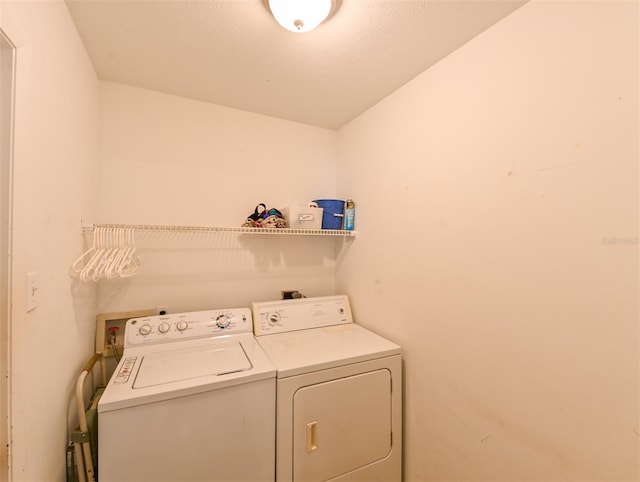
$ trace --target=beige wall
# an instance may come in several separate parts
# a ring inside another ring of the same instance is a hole
[[[100,213],[94,222],[239,227],[259,202],[279,209],[290,204],[304,204],[314,199],[335,197],[336,132],[119,84],[102,82]],[[269,237],[232,234],[160,233],[137,233],[143,266],[141,272],[133,278],[100,284],[99,311],[104,312],[161,306],[167,306],[171,312],[251,305],[252,301],[278,299],[282,289],[296,289],[310,296],[333,294],[335,260],[339,253],[341,240],[309,237]]]
[[[75,380],[93,348],[95,300],[92,286],[75,284],[68,275],[68,268],[84,247],[79,225],[82,218],[91,217],[96,207],[97,171],[98,81],[63,2],[2,2],[0,6],[0,27],[17,47],[13,189],[12,316],[10,327],[11,353],[10,375],[12,431],[12,475],[14,481],[42,481],[65,480],[64,451],[67,439],[67,425],[74,425],[75,411],[70,398]],[[29,271],[39,273],[39,307],[26,313],[26,275]]]
[[[403,345],[405,361],[406,481],[481,481],[638,480],[639,427],[638,278],[638,17],[638,2],[536,2],[529,3],[384,100],[338,132],[338,194],[355,197],[358,240],[338,268],[337,290],[350,294],[356,319]]]

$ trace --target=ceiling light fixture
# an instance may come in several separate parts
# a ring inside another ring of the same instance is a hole
[[[330,14],[334,11],[338,0],[263,0],[273,16],[280,25],[289,31],[301,33],[311,31],[328,18]]]

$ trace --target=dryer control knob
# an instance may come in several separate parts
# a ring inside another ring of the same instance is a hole
[[[273,325],[278,324],[281,319],[280,313],[278,312],[268,313],[267,319],[270,324]]]
[[[158,326],[158,331],[161,333],[166,333],[170,330],[170,326],[168,323],[164,322]]]
[[[181,332],[186,330],[188,326],[188,324],[186,321],[182,320],[176,324],[176,326],[177,330]]]
[[[216,322],[217,326],[220,328],[227,328],[231,322],[231,316],[227,314],[222,314],[217,317]]]
[[[152,329],[150,325],[147,324],[140,326],[139,330],[138,330],[141,335],[147,335],[151,333]]]

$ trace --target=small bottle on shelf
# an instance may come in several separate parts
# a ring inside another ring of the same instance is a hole
[[[349,197],[346,201],[345,209],[344,224],[344,229],[348,231],[354,230],[355,216],[355,205],[354,201]]]

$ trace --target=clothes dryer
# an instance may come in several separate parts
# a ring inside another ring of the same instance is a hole
[[[333,481],[392,482],[401,480],[402,440],[402,388],[401,347],[353,322],[348,298],[344,296],[323,297],[253,303],[254,331],[256,338],[276,367],[277,371],[276,462],[276,482],[316,482]]]
[[[98,405],[99,441],[98,473],[100,482],[155,482],[164,481],[263,482],[275,479],[275,369],[253,337],[251,310],[247,308],[173,314],[133,319],[126,323],[124,353]]]

